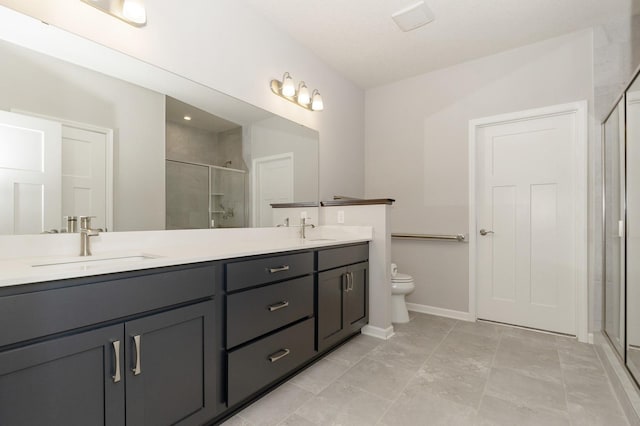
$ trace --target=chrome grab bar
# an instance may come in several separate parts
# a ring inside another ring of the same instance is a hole
[[[465,242],[466,238],[464,234],[449,235],[429,234],[421,234],[399,233],[392,233],[391,238],[406,239],[434,240],[450,241]]]

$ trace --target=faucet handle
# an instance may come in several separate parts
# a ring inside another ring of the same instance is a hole
[[[79,216],[80,224],[80,228],[83,229],[89,229],[91,226],[91,219],[96,217],[94,216]]]

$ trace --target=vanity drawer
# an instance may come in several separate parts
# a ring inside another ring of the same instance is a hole
[[[228,356],[228,401],[230,407],[241,401],[260,389],[277,380],[305,362],[315,355],[314,342],[314,320],[312,318],[267,337],[259,340],[245,347],[230,352]]]
[[[313,252],[306,252],[304,253],[290,254],[256,259],[226,264],[226,287],[227,291],[234,291],[249,287],[287,279],[313,273]]]
[[[0,324],[12,324],[0,328],[0,347],[6,345],[70,330],[178,304],[213,296],[217,274],[215,265],[205,265],[179,269],[165,268],[150,270],[143,275],[138,272],[134,274],[123,273],[67,280],[68,286],[49,290],[37,291],[0,297]]]
[[[318,271],[321,271],[352,264],[367,261],[369,256],[369,248],[368,243],[349,246],[323,250],[318,251]]]
[[[284,326],[300,319],[313,316],[314,310],[314,284],[313,275],[291,280],[234,294],[227,296],[227,347],[231,348],[254,338]]]

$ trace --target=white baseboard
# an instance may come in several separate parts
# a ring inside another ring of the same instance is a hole
[[[388,340],[390,338],[395,334],[394,329],[392,325],[387,328],[386,329],[369,325],[365,325],[361,330],[361,333],[365,335],[373,337],[384,340]]]
[[[407,307],[409,311],[417,312],[422,313],[451,318],[464,321],[473,322],[477,320],[471,313],[430,306],[426,305],[411,303],[407,303]]]

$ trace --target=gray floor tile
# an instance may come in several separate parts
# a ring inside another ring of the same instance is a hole
[[[351,366],[349,362],[338,359],[324,358],[319,361],[291,379],[290,382],[297,385],[306,390],[316,394],[320,392],[336,379],[346,372]]]
[[[522,329],[514,327],[507,327],[504,332],[503,336],[513,336],[522,338],[523,344],[528,344],[536,346],[545,345],[553,347],[557,347],[557,336],[552,334],[545,333],[532,330]]]
[[[482,322],[478,322],[458,321],[453,329],[464,332],[476,335],[483,336],[491,338],[497,338],[501,336],[505,330],[505,326],[498,325]]]
[[[555,410],[566,411],[567,409],[564,387],[562,383],[555,382],[532,377],[512,369],[492,368],[490,373],[485,392],[488,395],[510,401],[519,405],[527,406],[532,408],[539,407],[544,407]]]
[[[427,361],[432,366],[448,367],[462,371],[482,375],[488,374],[490,368],[498,345],[498,340],[490,339],[484,339],[483,337],[463,332],[455,332],[454,329],[445,339]]]
[[[327,355],[326,358],[346,362],[350,365],[354,365],[360,361],[365,356],[379,345],[384,344],[383,340],[378,339],[368,336],[360,335],[353,338],[348,342],[342,346],[336,349]]]
[[[552,380],[558,383],[562,383],[562,370],[558,351],[555,346],[547,345],[535,345],[523,344],[523,338],[509,335],[504,335],[500,341],[493,364],[494,367],[516,369],[525,374],[538,378],[548,380]]]
[[[235,415],[220,425],[223,426],[251,426],[250,422],[247,420],[238,415]]]
[[[240,414],[242,418],[247,420],[253,425],[259,426],[276,425],[283,421],[297,410],[303,404],[311,398],[313,394],[293,384],[286,383],[281,386],[243,410]]]
[[[400,367],[392,366],[367,358],[365,358],[345,373],[338,381],[361,389],[385,399],[393,401],[414,375],[416,372]]]
[[[371,425],[376,423],[386,411],[391,402],[342,382],[336,382],[315,397],[309,400],[297,410],[296,414],[306,420],[319,425]]]
[[[409,387],[415,386],[419,386],[442,398],[476,409],[478,408],[488,377],[471,373],[439,366],[431,366],[427,363],[409,383]]]
[[[567,412],[549,410],[541,407],[532,407],[492,396],[486,395],[482,400],[478,413],[477,424],[483,426],[496,425],[511,426],[515,425],[522,426],[559,426],[570,425],[570,420]]]
[[[367,356],[367,358],[373,359],[384,363],[391,366],[397,366],[416,371],[420,368],[435,349],[441,341],[429,338],[416,338],[412,336],[394,336],[388,341],[372,350]]]
[[[379,424],[389,426],[427,425],[431,426],[472,425],[476,415],[476,410],[467,406],[458,404],[452,401],[439,397],[428,389],[423,387],[418,384],[410,384],[400,396],[392,405]]]
[[[279,426],[317,426],[318,424],[312,422],[296,414],[293,414],[283,421],[284,422],[279,423]]]

